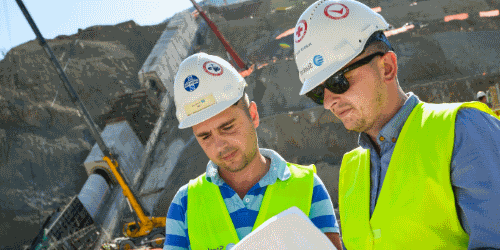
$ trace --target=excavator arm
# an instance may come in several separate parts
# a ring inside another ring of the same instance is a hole
[[[136,199],[129,187],[118,171],[117,166],[118,168],[117,162],[113,160],[108,156],[104,156],[104,160],[110,168],[118,183],[122,188],[124,194],[130,203],[139,220],[138,222],[134,222],[128,223],[124,225],[123,232],[126,236],[134,238],[148,235],[155,228],[161,227],[165,227],[165,217],[154,217],[150,218],[146,216],[142,208]]]

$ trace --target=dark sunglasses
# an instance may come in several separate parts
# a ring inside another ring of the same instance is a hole
[[[342,70],[339,71],[331,76],[322,84],[316,87],[307,93],[306,92],[306,96],[310,98],[318,104],[323,105],[324,96],[325,88],[336,94],[341,94],[345,92],[349,89],[350,85],[348,81],[345,77],[345,74],[350,71],[367,64],[376,56],[382,56],[386,54],[383,52],[376,52],[356,62]]]

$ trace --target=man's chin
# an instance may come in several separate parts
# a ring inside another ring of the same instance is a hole
[[[224,166],[223,168],[227,171],[233,173],[237,173],[241,171],[246,167],[244,166],[238,166],[234,167],[230,166]]]
[[[350,131],[356,132],[360,133],[365,131],[365,129],[360,126],[356,124],[350,123],[343,123],[345,128]]]
[[[228,162],[220,161],[219,162],[215,162],[219,168],[223,169],[228,172],[235,173],[236,173],[244,169],[246,167],[241,165],[243,164],[236,162],[232,161]]]
[[[354,131],[352,130],[356,128],[355,127],[354,124],[350,121],[346,121],[342,120],[341,121],[346,129],[350,131]]]

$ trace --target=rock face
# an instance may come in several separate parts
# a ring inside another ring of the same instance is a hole
[[[55,209],[66,204],[72,196],[78,194],[87,177],[82,165],[95,141],[91,136],[87,127],[60,80],[54,68],[36,41],[31,41],[11,49],[0,63],[0,163],[0,209],[1,213],[0,232],[0,249],[22,249],[22,245],[29,245],[47,216]],[[167,24],[141,27],[130,21],[113,26],[96,26],[85,29],[72,36],[61,36],[48,42],[66,72],[73,87],[79,95],[94,120],[103,128],[102,114],[110,110],[110,103],[116,97],[139,89],[137,72]]]

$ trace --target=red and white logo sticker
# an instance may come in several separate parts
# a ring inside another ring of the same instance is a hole
[[[297,25],[295,29],[295,43],[299,43],[302,40],[306,33],[307,29],[307,23],[305,20],[301,20]]]
[[[349,10],[347,6],[343,4],[338,3],[334,3],[325,7],[324,12],[325,15],[330,18],[335,20],[339,20],[344,18],[348,16],[349,12]]]
[[[222,75],[223,71],[223,68],[217,63],[212,61],[208,61],[203,64],[203,66],[204,70],[209,74],[214,76],[218,76]]]

